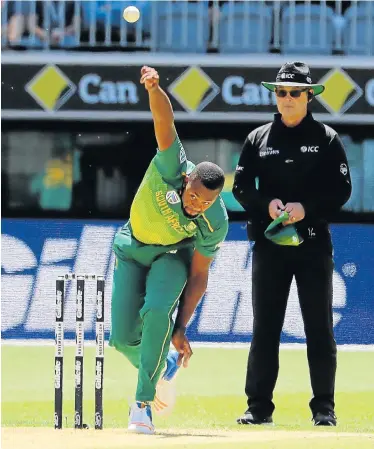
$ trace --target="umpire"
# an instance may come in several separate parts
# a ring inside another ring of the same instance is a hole
[[[333,332],[332,303],[333,250],[328,224],[329,219],[347,202],[351,194],[351,180],[345,152],[338,134],[330,127],[315,120],[307,108],[309,102],[324,91],[324,86],[312,83],[309,67],[301,62],[285,63],[279,71],[275,82],[262,82],[263,86],[275,93],[279,113],[275,115],[273,121],[252,131],[245,141],[235,175],[233,194],[246,211],[249,219],[247,230],[249,240],[255,240],[253,251],[252,294],[254,323],[252,341],[248,360],[245,391],[247,396],[248,410],[236,421],[240,424],[259,424],[272,423],[272,415],[275,407],[272,400],[279,369],[279,344],[291,282],[295,275],[307,342],[307,352],[313,396],[309,404],[312,412],[314,425],[336,426],[334,395],[336,367],[336,345]]]

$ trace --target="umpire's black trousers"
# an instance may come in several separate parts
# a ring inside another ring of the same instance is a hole
[[[280,337],[285,315],[287,301],[293,276],[295,275],[307,342],[307,352],[313,396],[310,405],[312,412],[334,410],[334,395],[336,364],[336,345],[333,333],[332,306],[332,287],[333,265],[331,242],[320,243],[307,240],[298,247],[279,246],[269,241],[262,240],[255,243],[253,250],[252,273],[252,295],[254,322],[253,337],[248,360],[245,392],[248,398],[248,409],[259,416],[270,416],[275,408],[272,400],[279,369],[279,349]]]

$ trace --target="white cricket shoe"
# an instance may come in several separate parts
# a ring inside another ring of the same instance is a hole
[[[159,415],[167,415],[171,413],[174,407],[176,400],[176,376],[179,368],[180,368],[177,364],[179,353],[175,351],[169,351],[166,362],[166,367],[164,372],[161,376],[156,386],[156,393],[153,404],[153,408],[155,412]]]
[[[135,402],[130,408],[128,429],[130,432],[146,434],[154,434],[155,430],[154,426],[152,422],[152,414],[151,407],[148,403],[140,402]]]

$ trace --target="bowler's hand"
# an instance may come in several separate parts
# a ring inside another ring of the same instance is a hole
[[[273,199],[269,204],[269,213],[270,217],[274,220],[275,219],[284,211],[285,207],[280,199]]]
[[[189,360],[193,353],[188,340],[185,334],[184,329],[178,329],[178,328],[174,330],[172,338],[172,343],[175,348],[179,354],[179,357],[177,363],[180,367],[183,359],[183,366],[186,368],[188,365]]]
[[[287,213],[288,213],[290,218],[285,222],[283,224],[284,226],[298,222],[304,219],[305,215],[305,211],[303,205],[300,203],[288,203],[284,206]]]
[[[146,90],[148,91],[152,90],[158,86],[159,84],[159,76],[157,71],[153,68],[147,66],[143,66],[141,70],[141,76],[140,83],[145,85]]]

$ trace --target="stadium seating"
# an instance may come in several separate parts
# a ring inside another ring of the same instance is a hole
[[[179,52],[203,53],[207,52],[209,33],[208,2],[196,3],[180,2],[182,3],[160,2],[155,4],[156,7],[157,25],[152,35],[153,41],[152,49],[164,52]]]
[[[52,43],[49,39],[50,29],[65,29],[65,2],[6,0],[1,2],[2,49],[22,47],[36,50],[88,48],[118,48],[156,52],[195,53],[218,52],[222,54],[264,54],[275,51],[283,54],[316,55],[350,54],[357,55],[374,55],[374,1],[335,2],[334,9],[322,1],[318,5],[307,1],[302,4],[294,1],[226,1],[223,5],[217,0],[209,1],[155,0],[88,0],[74,1],[74,15],[79,19],[74,22],[75,30],[73,35],[64,36],[61,41]],[[49,31],[45,40],[41,41],[28,26],[28,19],[37,11],[37,5],[43,5],[44,20],[40,27]],[[122,16],[124,8],[135,4],[140,10],[140,20],[133,24],[127,23]],[[23,26],[18,36],[9,43],[7,27],[15,16]]]
[[[129,1],[108,1],[102,0],[100,1],[86,1],[82,2],[83,14],[83,23],[84,27],[89,28],[95,20],[97,24],[104,26],[108,25],[111,27],[115,27],[119,28],[123,26],[126,26],[130,28],[135,28],[135,26],[140,26],[143,30],[150,31],[151,22],[150,17],[151,6],[150,2],[137,0]],[[123,10],[129,5],[135,5],[141,11],[139,23],[135,24],[127,24],[123,19]]]
[[[346,22],[343,32],[343,48],[345,53],[355,55],[374,54],[374,33],[373,29],[374,25],[374,2],[370,1],[361,1],[347,9],[344,15]]]
[[[282,13],[281,49],[282,53],[293,54],[312,54],[327,55],[332,53],[334,34],[334,27],[333,20],[334,14],[333,10],[329,7],[311,4],[305,5],[285,6]]]
[[[272,34],[272,15],[271,8],[260,2],[243,2],[241,3],[227,3],[222,6],[219,23],[219,51],[222,53],[265,53],[269,51],[270,42]]]

